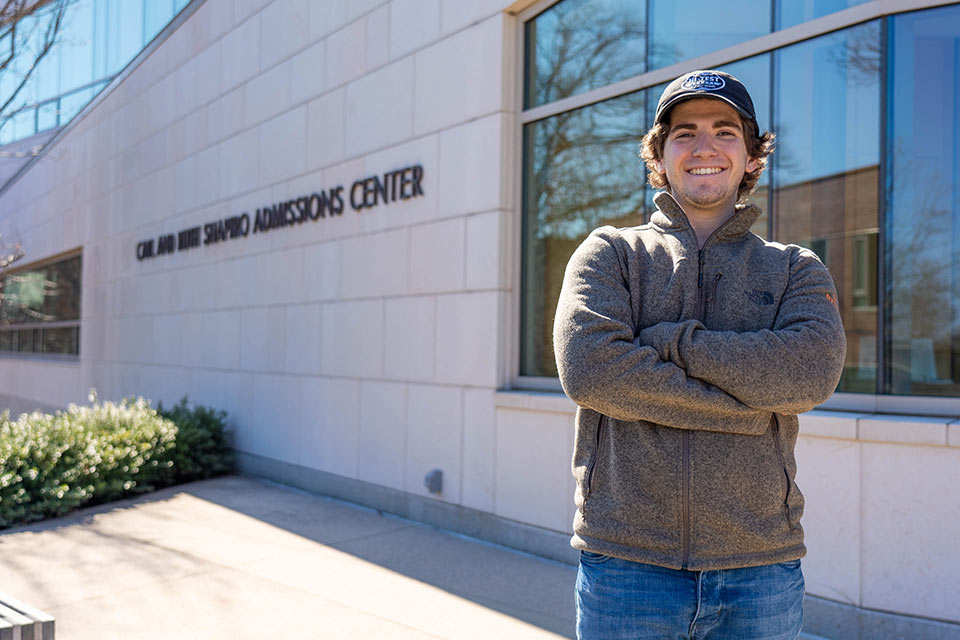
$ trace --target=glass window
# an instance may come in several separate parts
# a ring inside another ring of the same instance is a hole
[[[722,2],[714,0],[650,0],[650,51],[650,69],[660,68],[716,50],[731,46],[769,33],[771,26],[771,0],[729,0]]]
[[[146,43],[143,39],[143,5],[139,2],[134,2],[127,0],[108,0],[107,20],[108,28],[106,37],[107,45],[107,73],[111,74],[116,72],[126,65],[142,48]]]
[[[525,24],[525,109],[588,91],[642,73],[645,69],[645,3],[632,0],[565,0],[556,4]]]
[[[143,22],[143,43],[148,42],[160,32],[172,18],[175,13],[175,8],[172,0],[153,0],[145,3],[145,12]]]
[[[61,51],[61,47],[53,46],[39,63],[34,73],[34,79],[37,87],[35,101],[42,101],[56,96],[61,93],[60,83]]]
[[[12,117],[11,121],[15,137],[18,139],[29,137],[36,133],[35,122],[35,109],[25,109]]]
[[[524,242],[523,255],[521,376],[557,376],[552,345],[552,325],[565,266],[575,249],[593,229],[602,225],[626,226],[643,224],[646,175],[644,165],[638,157],[639,141],[645,130],[646,92],[637,92],[528,124],[524,130]]]
[[[774,237],[778,242],[803,244],[815,251],[828,266],[836,283],[848,342],[846,366],[838,390],[876,393],[877,318],[876,305],[877,276],[875,247],[878,228],[878,205],[880,150],[880,24],[876,21],[782,49],[774,54],[776,85],[775,131],[778,143],[774,156],[773,195]]]
[[[99,91],[100,87],[95,86],[70,93],[64,96],[60,100],[60,105],[59,114],[61,123],[69,122]]]
[[[32,268],[28,267],[4,275],[0,280],[0,350],[15,351],[77,354],[79,350],[79,330],[81,283],[81,256],[75,256],[65,260]]]
[[[771,54],[764,54],[726,65],[720,66],[719,70],[726,71],[741,81],[749,90],[754,106],[761,133],[769,129],[771,120],[771,93],[770,80]],[[748,202],[758,205],[763,212],[752,227],[752,232],[763,238],[768,238],[769,194],[770,171],[766,170],[762,175],[754,193],[747,198]]]
[[[37,110],[37,128],[38,132],[52,128],[58,125],[59,107],[59,100],[52,100],[39,106]]]
[[[61,58],[61,91],[69,91],[94,81],[93,72],[93,15],[93,0],[78,0],[66,13],[60,38]]]
[[[34,352],[34,329],[23,329],[19,331],[18,350],[22,352]]]
[[[67,327],[63,328],[44,328],[42,331],[42,352],[47,353],[51,353],[74,354],[78,353],[78,347],[79,327]]]
[[[896,394],[960,395],[960,121],[960,82],[960,7],[954,6],[897,16],[890,21],[890,110],[887,152],[890,171],[887,222],[886,264],[888,270],[889,392]]]
[[[827,15],[868,1],[870,0],[776,0],[777,29],[783,29]]]
[[[15,102],[6,113],[41,102],[46,103],[43,109],[5,125],[5,118],[0,115],[0,145],[10,143],[39,131],[67,124],[124,66],[128,64],[157,33],[187,4],[187,0],[72,0],[67,9],[57,43],[41,61]],[[26,18],[18,32],[18,50],[25,53],[15,58],[10,68],[0,75],[0,104],[13,91],[34,59],[29,53],[40,50],[42,37],[51,13],[47,11],[34,18]],[[0,51],[9,49],[9,36],[0,40]],[[74,91],[94,82],[99,84],[92,90]],[[53,105],[58,98],[62,99],[58,113]]]

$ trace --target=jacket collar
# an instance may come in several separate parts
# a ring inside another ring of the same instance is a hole
[[[680,206],[671,194],[665,191],[661,191],[654,195],[654,202],[659,209],[651,215],[651,222],[665,230],[680,231],[691,227],[688,218]],[[718,241],[733,240],[746,235],[761,213],[761,209],[757,206],[752,204],[737,204],[734,215],[716,230],[714,236]]]

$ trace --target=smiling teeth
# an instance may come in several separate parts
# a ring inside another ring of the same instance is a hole
[[[690,173],[694,175],[707,175],[719,173],[723,170],[720,168],[697,168],[695,169],[691,169]]]

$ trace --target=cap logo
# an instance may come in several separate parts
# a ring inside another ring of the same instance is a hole
[[[725,80],[721,76],[711,73],[700,73],[689,76],[681,85],[682,89],[702,91],[716,91],[725,87]]]

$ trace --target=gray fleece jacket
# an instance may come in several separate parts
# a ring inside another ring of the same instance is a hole
[[[566,394],[578,404],[573,468],[576,484],[573,547],[677,569],[708,570],[753,566],[793,560],[806,555],[800,519],[804,502],[796,483],[794,449],[798,433],[797,415],[825,401],[835,389],[842,370],[846,346],[833,279],[814,253],[797,246],[767,242],[748,231],[760,212],[755,206],[743,206],[699,248],[698,240],[682,209],[668,193],[660,193],[654,199],[659,209],[647,225],[631,228],[602,227],[591,233],[570,259],[565,274],[554,326],[554,344],[560,379]]]

